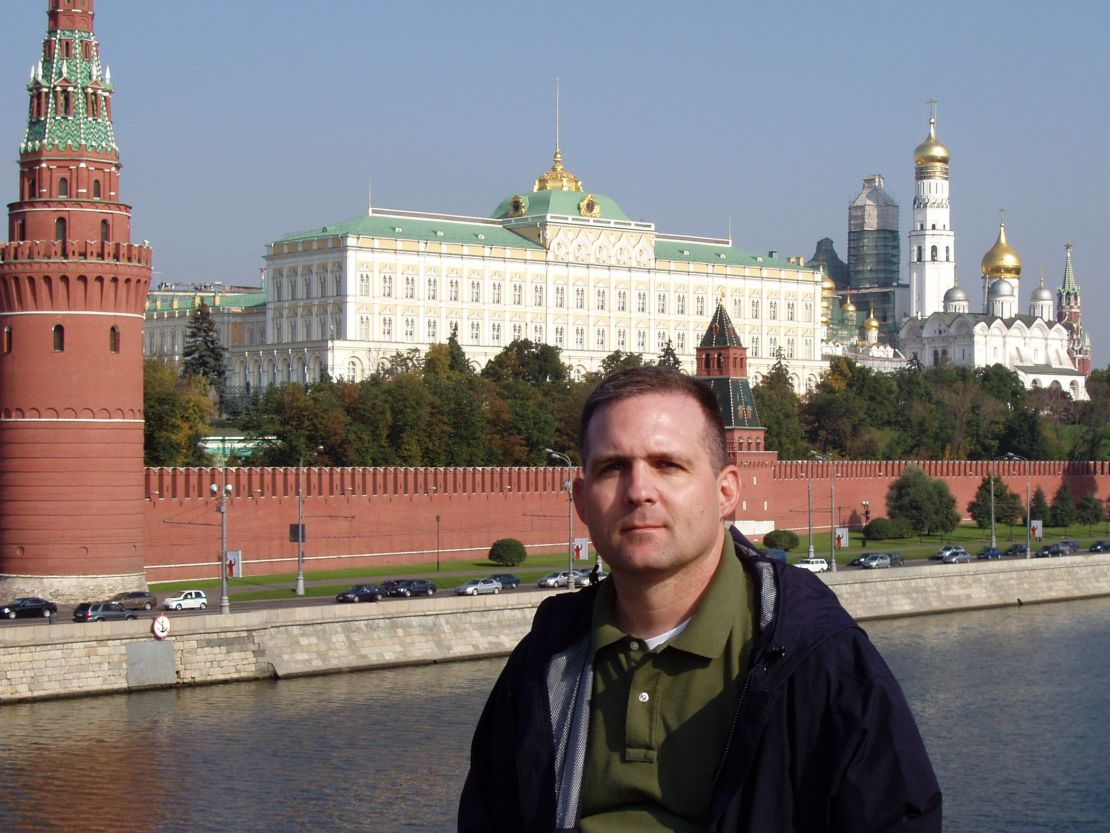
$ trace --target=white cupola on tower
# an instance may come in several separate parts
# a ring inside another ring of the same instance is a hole
[[[1055,322],[1054,299],[1053,293],[1044,286],[1044,271],[1042,267],[1039,286],[1033,290],[1030,299],[1029,314],[1048,322]]]
[[[943,299],[943,311],[946,313],[956,313],[965,314],[970,312],[970,305],[969,298],[966,292],[958,285],[958,281],[954,281],[952,287],[947,290]]]

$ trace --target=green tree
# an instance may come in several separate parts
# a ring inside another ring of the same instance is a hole
[[[526,559],[527,555],[525,546],[519,540],[511,538],[503,538],[494,542],[489,550],[488,558],[491,562],[502,566],[513,567],[522,564]]]
[[[886,500],[888,516],[892,519],[905,518],[917,535],[948,532],[959,524],[959,516],[955,509],[956,502],[946,484],[927,475],[919,467],[909,466],[898,479],[889,486]]]
[[[765,448],[778,451],[781,459],[801,459],[807,457],[811,447],[806,440],[800,418],[801,402],[795,391],[787,369],[782,360],[778,360],[752,390],[760,423],[766,428]]]
[[[599,377],[603,377],[617,370],[643,366],[644,362],[642,355],[637,353],[627,353],[617,350],[609,354],[601,361],[599,369]]]
[[[208,382],[202,377],[181,375],[173,366],[154,359],[145,359],[143,365],[144,427],[144,463],[148,466],[177,466],[200,465],[204,463],[204,454],[197,448],[197,443],[212,430],[210,424],[215,415]]]
[[[1063,481],[1057,490],[1053,499],[1050,512],[1052,525],[1066,528],[1076,521],[1076,508],[1072,490],[1068,481]]]
[[[1104,511],[1102,503],[1093,492],[1085,492],[1076,505],[1076,522],[1087,526],[1089,534],[1095,525],[1101,522],[1104,518]]]
[[[984,477],[973,499],[967,504],[967,510],[980,529],[990,528],[991,519],[991,498],[990,483],[994,480],[994,517],[996,524],[1001,523],[1009,524],[1020,522],[1024,515],[1024,509],[1019,496],[1011,490],[1001,477],[995,475]]]
[[[1038,485],[1034,490],[1029,509],[1030,517],[1031,520],[1040,520],[1046,525],[1051,525],[1051,517],[1050,508],[1045,494],[1042,488]]]
[[[199,304],[189,317],[186,329],[182,354],[183,358],[183,373],[188,376],[201,377],[207,380],[212,389],[222,396],[224,390],[227,370],[226,361],[226,352],[220,341],[215,321],[209,308],[202,298]]]
[[[785,529],[776,529],[763,536],[763,543],[765,547],[773,549],[781,549],[786,551],[790,551],[798,547],[799,543],[799,538],[793,531]]]
[[[669,337],[656,362],[658,366],[670,367],[678,370],[682,370],[682,362],[677,353]]]

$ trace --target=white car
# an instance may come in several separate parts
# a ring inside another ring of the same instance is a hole
[[[796,564],[799,567],[817,573],[830,570],[828,561],[823,558],[806,558]]]
[[[186,590],[174,595],[169,596],[164,599],[162,605],[164,609],[171,610],[194,609],[205,609],[207,606],[207,599],[205,593],[199,590]]]
[[[459,595],[468,595],[475,596],[481,594],[500,594],[502,587],[500,582],[491,578],[476,578],[459,585],[455,589],[455,593]]]

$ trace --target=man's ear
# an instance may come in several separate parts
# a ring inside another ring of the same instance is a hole
[[[731,519],[740,500],[741,485],[740,472],[737,466],[731,464],[724,467],[718,475],[718,484],[720,515],[722,519]]]
[[[583,500],[584,488],[584,482],[582,476],[576,476],[573,481],[572,486],[572,491],[576,514],[581,521],[588,524],[588,519],[585,510],[585,501]]]

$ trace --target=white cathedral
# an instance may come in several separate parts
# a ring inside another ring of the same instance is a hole
[[[1016,372],[1027,389],[1058,387],[1077,400],[1088,399],[1084,381],[1090,369],[1091,343],[1080,322],[1080,296],[1071,264],[1071,243],[1067,244],[1064,280],[1058,294],[1059,309],[1043,279],[1030,295],[1027,315],[1019,312],[1019,283],[1023,263],[1006,239],[1004,219],[1000,223],[998,239],[981,260],[982,289],[981,312],[972,312],[969,295],[956,281],[955,236],[951,227],[948,185],[949,149],[937,140],[935,114],[930,117],[928,138],[914,150],[916,184],[910,245],[910,285],[897,343],[902,354],[926,367],[949,363],[960,366],[981,367],[1000,364]]]

